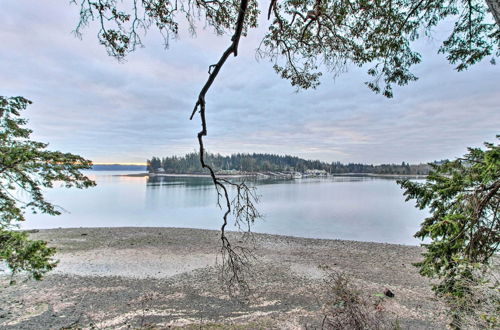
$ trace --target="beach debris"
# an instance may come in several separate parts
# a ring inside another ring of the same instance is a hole
[[[384,290],[384,295],[391,298],[395,296],[393,292],[390,290],[386,288]]]

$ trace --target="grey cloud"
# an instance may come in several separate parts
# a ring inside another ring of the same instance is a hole
[[[322,84],[317,90],[295,93],[294,87],[274,74],[270,62],[255,60],[255,50],[266,28],[258,28],[240,43],[240,56],[230,58],[207,96],[207,116],[209,127],[207,146],[210,151],[225,154],[236,152],[253,152],[286,153],[314,159],[364,162],[371,163],[411,161],[416,162],[459,156],[470,145],[480,145],[482,141],[493,139],[500,126],[500,73],[499,67],[482,63],[463,73],[456,73],[441,55],[436,55],[437,45],[424,41],[417,45],[423,52],[424,62],[414,68],[420,81],[395,89],[395,98],[389,100],[373,93],[362,83],[367,79],[366,68],[350,68],[349,72],[334,79],[326,72]],[[122,64],[109,57],[97,41],[95,26],[86,30],[82,41],[70,34],[75,27],[78,9],[54,0],[47,2],[3,0],[0,15],[0,43],[9,47],[0,54],[0,87],[2,95],[23,95],[35,101],[27,113],[37,139],[51,142],[51,147],[82,154],[98,162],[140,162],[153,155],[181,154],[192,151],[197,147],[196,134],[200,128],[199,119],[188,120],[199,90],[207,78],[208,65],[215,62],[227,45],[230,36],[217,37],[209,30],[200,29],[195,39],[185,33],[165,51],[158,36],[154,33],[145,37],[146,48],[137,50]]]

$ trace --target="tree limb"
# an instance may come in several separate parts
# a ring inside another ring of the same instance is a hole
[[[486,2],[497,24],[499,29],[500,29],[500,1],[496,0],[486,0]]]
[[[243,30],[246,12],[249,0],[241,0],[238,18],[236,24],[235,31],[232,37],[230,46],[226,49],[217,63],[209,67],[209,76],[205,84],[201,90],[190,118],[191,121],[199,109],[202,128],[198,134],[199,150],[199,156],[202,167],[208,169],[217,193],[217,204],[222,208],[220,202],[221,196],[225,202],[225,209],[220,237],[222,245],[222,271],[230,273],[228,283],[231,286],[236,285],[246,287],[243,275],[243,271],[247,269],[249,256],[246,250],[240,247],[232,247],[226,235],[226,227],[228,223],[228,217],[233,211],[237,225],[243,219],[249,226],[259,215],[252,202],[258,201],[251,188],[244,183],[234,183],[222,178],[217,177],[213,168],[205,162],[205,153],[203,137],[207,136],[206,109],[206,104],[205,100],[206,94],[215,80],[222,67],[232,53],[236,57],[238,53],[238,46]],[[233,186],[237,189],[235,201],[236,205],[234,211],[229,195],[228,186]],[[244,201],[244,206],[239,202]]]

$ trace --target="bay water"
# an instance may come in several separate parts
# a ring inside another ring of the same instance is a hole
[[[256,180],[248,183],[255,185],[260,198],[258,208],[263,217],[251,227],[254,232],[315,238],[365,241],[417,245],[421,242],[413,237],[427,213],[416,209],[413,202],[405,202],[403,192],[394,179],[375,177],[336,176],[324,178],[307,178],[291,180],[277,179]],[[208,229],[220,229],[223,212],[216,206],[216,192],[209,178],[189,177],[142,177],[124,176],[132,172],[90,171],[86,174],[97,182],[97,187],[84,190],[57,187],[46,192],[47,199],[60,207],[62,211],[61,216],[50,216],[42,214],[29,215],[20,228],[27,229],[89,227],[176,227]],[[229,224],[229,230],[238,230],[233,224]]]

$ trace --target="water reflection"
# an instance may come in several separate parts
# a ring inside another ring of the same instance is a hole
[[[278,184],[315,184],[321,182],[359,182],[377,180],[384,180],[395,181],[392,178],[364,176],[344,176],[322,177],[313,177],[296,179],[277,177],[248,176],[250,177],[239,177],[227,178],[236,183],[245,182],[255,186],[259,185]],[[211,177],[187,176],[183,177],[171,176],[170,175],[166,176],[156,175],[158,176],[151,176],[146,179],[147,186],[182,186],[190,188],[203,189],[209,187],[213,187],[213,183]]]
[[[177,186],[201,188],[205,188],[212,185],[212,180],[208,177],[185,177],[163,176],[152,176],[147,178],[147,187],[164,186]]]
[[[258,208],[265,217],[253,226],[256,232],[318,238],[344,239],[409,244],[419,244],[412,236],[426,214],[414,208],[412,204],[405,203],[401,190],[393,179],[366,177],[341,177],[294,179],[287,180],[274,178],[261,179],[243,178],[249,183],[257,186],[261,201]],[[137,226],[183,227],[213,229],[219,229],[221,212],[216,205],[216,192],[209,177],[139,177],[115,176],[122,173],[101,173],[95,172],[91,174],[98,183],[98,187],[88,190],[78,190],[54,189],[47,192],[47,197],[70,212],[57,217],[42,215],[30,215],[22,228]]]

